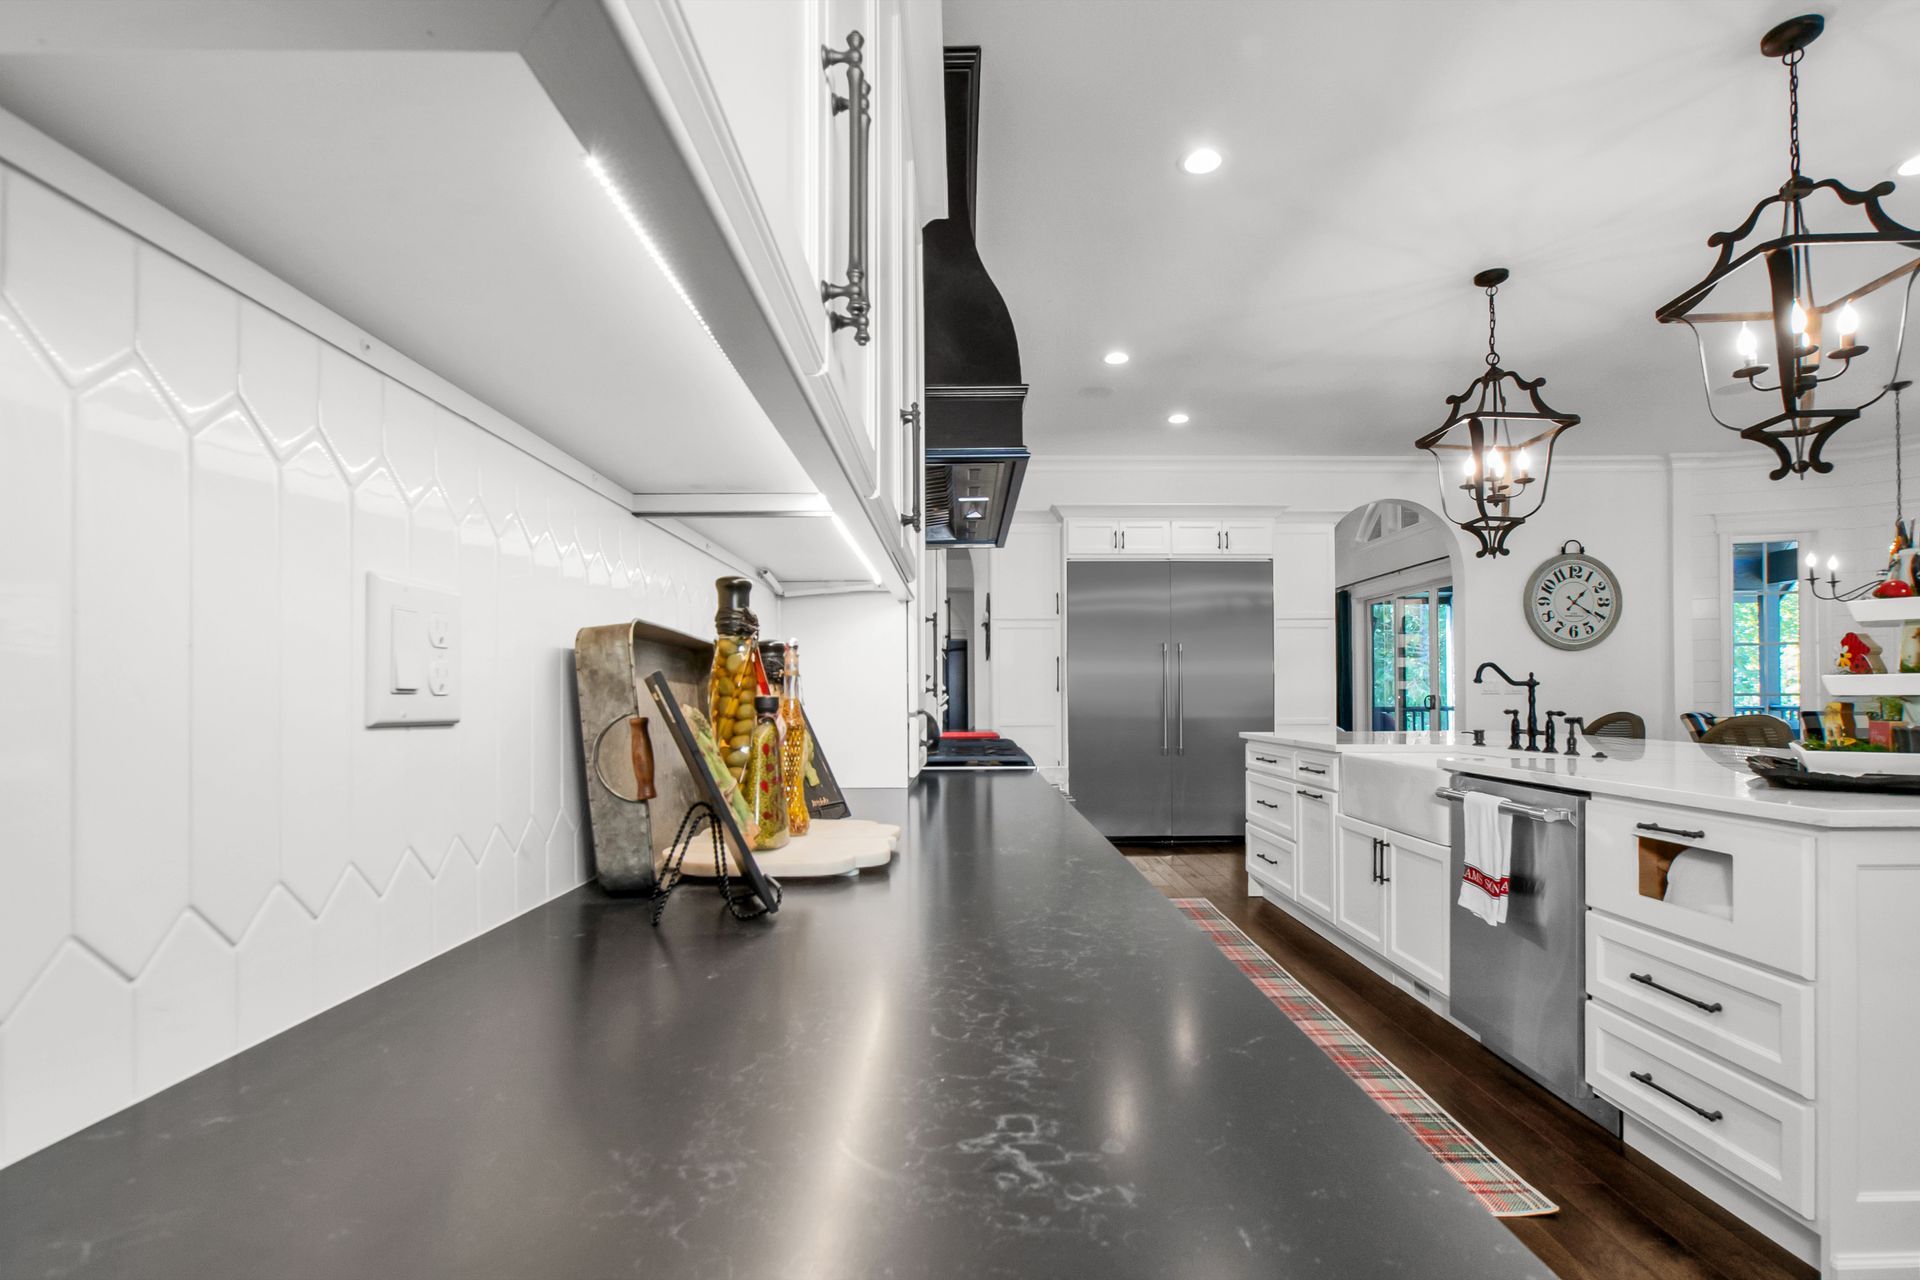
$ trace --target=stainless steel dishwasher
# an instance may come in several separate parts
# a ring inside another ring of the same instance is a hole
[[[1470,792],[1488,792],[1502,797],[1504,813],[1512,815],[1512,858],[1506,921],[1494,927],[1457,904],[1464,867],[1464,806],[1456,803],[1450,816],[1450,1013],[1490,1050],[1618,1137],[1622,1114],[1587,1087],[1584,1070],[1585,974],[1584,794],[1457,774],[1438,795],[1457,802]]]

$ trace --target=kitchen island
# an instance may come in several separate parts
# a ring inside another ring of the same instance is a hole
[[[778,916],[742,924],[727,918],[711,889],[688,884],[652,930],[648,905],[581,888],[0,1172],[0,1276],[217,1280],[221,1277],[780,1277],[1547,1276],[1551,1274],[1310,1042],[1046,783],[1034,776],[925,776],[909,791],[854,792],[855,813],[903,825],[902,849],[889,869],[788,888]]]

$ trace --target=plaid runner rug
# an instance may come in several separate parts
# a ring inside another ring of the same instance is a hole
[[[1204,898],[1172,899],[1238,968],[1383,1109],[1396,1118],[1481,1204],[1497,1217],[1539,1216],[1558,1212],[1558,1207],[1520,1177],[1431,1098]]]

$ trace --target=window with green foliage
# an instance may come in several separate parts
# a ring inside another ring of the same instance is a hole
[[[1800,609],[1798,545],[1791,540],[1734,543],[1732,553],[1731,693],[1733,714],[1765,713],[1782,718],[1797,729],[1800,700]]]

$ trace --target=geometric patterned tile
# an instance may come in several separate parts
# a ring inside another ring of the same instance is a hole
[[[0,746],[0,870],[0,1019],[4,1017],[72,928],[72,500],[66,390],[11,323],[0,321],[0,478],[0,724],[35,727],[31,739],[19,734]]]
[[[478,893],[479,927],[483,932],[503,923],[518,913],[516,872],[517,853],[496,827],[489,835],[478,869]]]
[[[479,871],[465,845],[457,839],[446,853],[432,886],[433,906],[432,949],[437,954],[472,938],[478,929]]]
[[[76,804],[74,902],[76,934],[128,976],[139,973],[188,901],[189,578],[187,440],[144,377],[125,371],[83,395],[78,409],[75,598]]]
[[[432,880],[420,860],[409,851],[382,896],[380,907],[380,954],[382,978],[393,976],[424,962],[434,954],[434,897]]]
[[[274,604],[279,600],[278,465],[243,413],[235,410],[205,426],[193,440],[191,757],[192,785],[192,901],[229,941],[238,941],[280,876],[280,650]]]
[[[135,338],[135,240],[122,229],[43,184],[10,170],[5,175],[4,287],[6,295],[27,321],[50,355],[71,379],[81,377],[132,351]]]
[[[7,1109],[6,1122],[10,1158],[22,1157],[127,1105],[134,1097],[133,989],[109,966],[74,942],[67,942],[6,1021],[5,1079],[0,1088]]]
[[[385,977],[380,960],[380,900],[356,868],[348,867],[316,923],[314,934],[314,961],[320,1008],[330,1007],[370,988]]]
[[[157,1092],[233,1054],[236,1040],[235,983],[236,962],[233,948],[197,914],[185,912],[134,985],[135,1089],[140,1097]]]
[[[235,394],[238,374],[239,310],[236,295],[223,285],[170,255],[143,244],[137,252],[138,294],[138,349],[155,373],[163,389],[187,415],[198,415]]]
[[[319,365],[322,344],[317,337],[249,300],[240,306],[239,393],[269,439],[283,452],[312,432],[318,423]]]
[[[316,922],[284,887],[276,887],[254,922],[237,945],[236,1006],[238,1047],[247,1048],[305,1019],[319,1009],[315,946]]]

